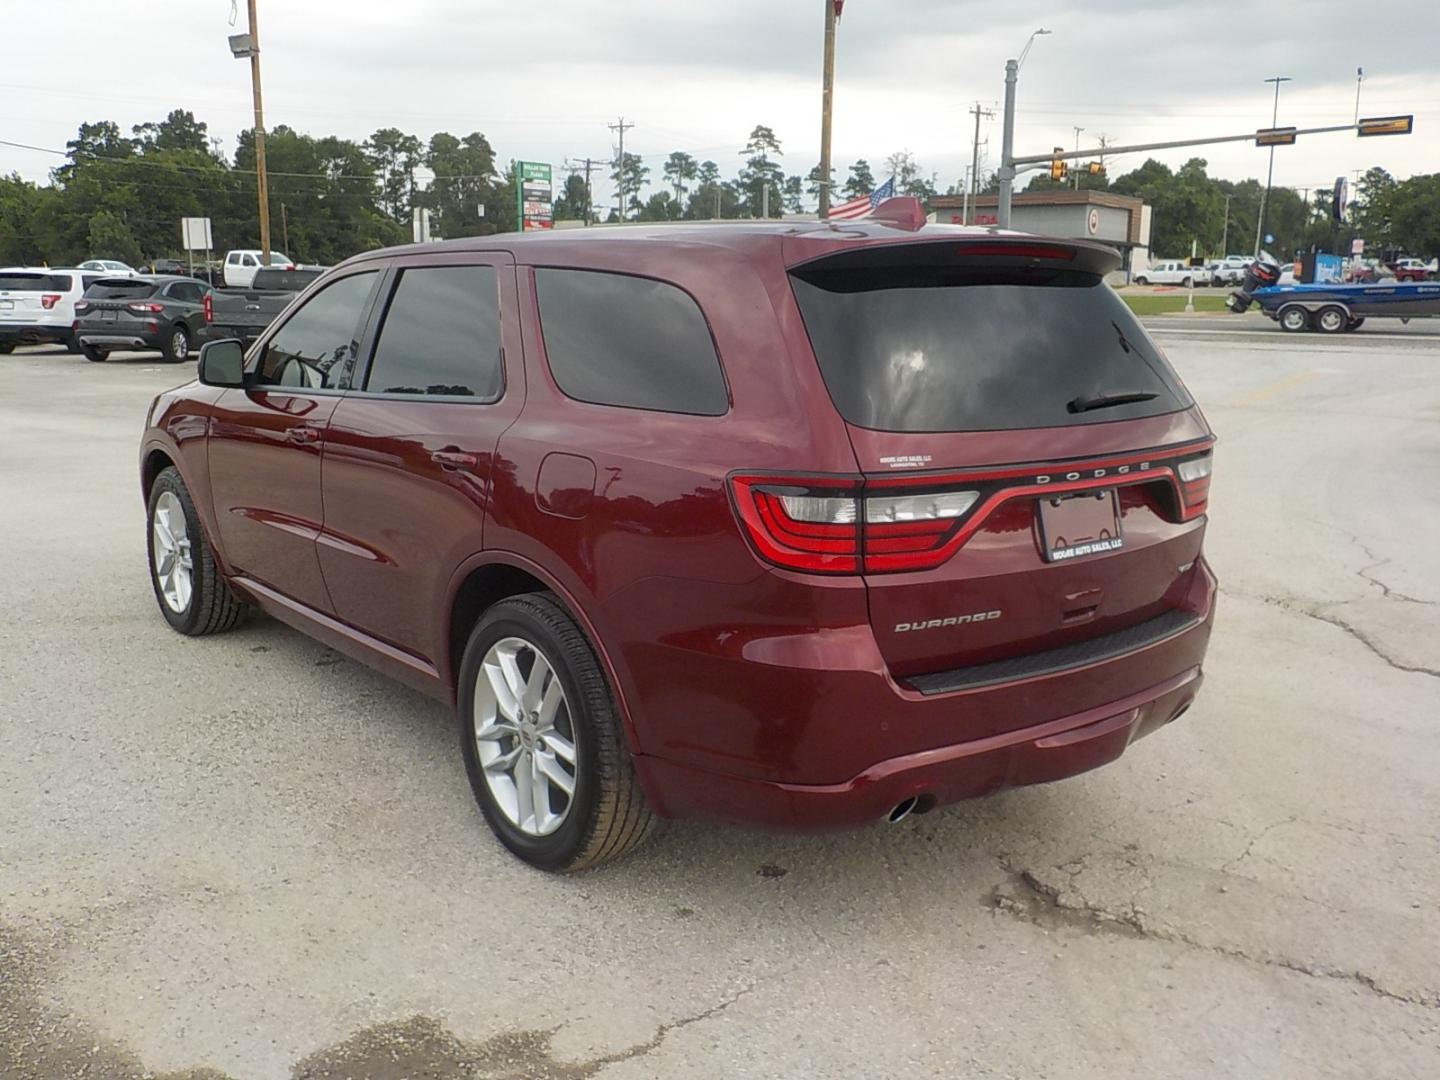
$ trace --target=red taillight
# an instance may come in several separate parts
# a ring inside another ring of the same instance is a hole
[[[55,306],[62,298],[62,294],[42,294],[41,299],[42,308],[45,310],[52,310]]]
[[[851,574],[859,572],[858,481],[831,478],[748,476],[736,476],[731,479],[737,513],[752,544],[760,555],[779,567],[816,573]]]
[[[979,491],[898,491],[862,498],[859,479],[757,476],[732,477],[737,510],[753,545],[763,558],[785,568],[820,573],[894,572],[934,568],[954,554],[953,536],[978,499]]]
[[[1055,245],[1024,243],[994,242],[976,242],[964,244],[957,249],[957,253],[966,256],[1007,256],[1021,258],[1037,258],[1073,261],[1076,255],[1075,250]]]
[[[213,298],[210,293],[206,293],[203,298],[203,313],[206,324],[213,323]]]
[[[131,302],[126,305],[130,311],[138,313],[153,313],[157,314],[163,311],[163,306],[157,303],[143,302]]]
[[[1186,521],[1198,516],[1206,510],[1213,465],[1213,455],[1208,452],[1203,455],[1178,462],[1175,468],[1182,499],[1182,516]]]

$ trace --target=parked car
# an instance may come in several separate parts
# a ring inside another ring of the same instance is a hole
[[[126,276],[131,277],[138,276],[138,271],[123,262],[115,260],[92,259],[79,264],[79,269],[100,273],[110,277]]]
[[[103,278],[92,284],[76,307],[75,333],[81,353],[90,361],[104,361],[113,350],[159,350],[167,361],[177,363],[188,359],[205,331],[210,288],[190,277],[138,277],[130,278]]]
[[[1403,258],[1394,263],[1392,268],[1398,281],[1423,281],[1435,279],[1435,271],[1432,265],[1416,258]]]
[[[1277,284],[1282,285],[1292,285],[1297,283],[1297,279],[1295,275],[1295,263],[1292,262],[1281,265]]]
[[[841,232],[822,224],[639,227],[598,236],[507,234],[365,253],[328,272],[245,353],[234,340],[204,345],[195,382],[158,395],[148,412],[139,452],[152,584],[162,617],[186,636],[232,629],[250,605],[455,706],[471,789],[496,836],[522,860],[563,871],[612,859],[642,841],[657,818],[696,816],[808,829],[899,819],[946,802],[1072,775],[1107,762],[1187,710],[1200,685],[1217,584],[1202,555],[1214,436],[1181,380],[1103,276],[1120,265],[1114,250],[1092,242],[852,221]]]
[[[102,275],[71,268],[23,268],[0,269],[0,353],[10,353],[19,344],[60,343],[70,352],[79,350],[73,329],[76,305],[87,287]]]
[[[255,249],[248,250],[239,249],[228,251],[223,266],[224,285],[228,287],[247,287],[251,285],[256,272],[261,268],[263,253]],[[272,250],[269,261],[269,267],[293,268],[295,264],[286,254]]]
[[[1242,283],[1246,269],[1255,261],[1253,257],[1237,255],[1227,255],[1224,259],[1212,264],[1212,282],[1217,286],[1236,286]]]
[[[299,268],[293,269],[261,268],[256,272],[251,287],[242,289],[223,288],[212,292],[209,321],[205,336],[207,340],[236,339],[247,345],[256,339],[287,306],[323,273],[323,268]]]
[[[1179,260],[1159,262],[1135,275],[1134,280],[1138,285],[1159,284],[1179,285],[1187,288],[1192,285],[1208,285],[1210,281],[1210,270],[1203,266],[1192,267],[1187,262]]]

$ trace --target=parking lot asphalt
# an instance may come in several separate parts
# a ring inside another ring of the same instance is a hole
[[[566,879],[529,871],[492,842],[469,793],[452,720],[441,708],[264,617],[219,638],[183,640],[157,614],[147,579],[135,453],[147,399],[187,373],[147,357],[98,364],[40,349],[0,358],[0,1042],[0,1077],[375,1077],[676,1077],[1427,1078],[1440,1074],[1440,577],[1433,552],[1440,529],[1440,344],[1422,335],[1196,335],[1160,326],[1158,336],[1220,435],[1207,551],[1223,585],[1204,692],[1189,714],[1098,772],[851,833],[792,837],[680,822],[625,862]]]

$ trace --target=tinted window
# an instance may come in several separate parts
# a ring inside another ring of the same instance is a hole
[[[285,270],[269,268],[262,268],[257,271],[251,287],[257,290],[267,290],[301,292],[320,276],[322,270]]]
[[[0,274],[0,290],[15,291],[43,291],[48,287],[49,275],[39,273],[7,272]]]
[[[566,395],[586,402],[680,413],[720,415],[728,409],[728,397],[722,371],[707,324],[694,300],[680,288],[650,279],[616,274],[555,269],[537,269],[535,277],[546,351],[555,381]]]
[[[168,295],[178,300],[197,303],[201,302],[203,295],[202,290],[198,285],[186,282],[172,283],[168,290]]]
[[[1188,394],[1124,302],[1094,273],[1038,268],[994,269],[952,264],[800,270],[792,273],[792,285],[829,392],[842,415],[851,423],[872,429],[909,432],[1017,429],[1122,420],[1176,411],[1192,404]],[[1124,394],[1148,395],[1144,401],[1071,411],[1087,399]]]
[[[368,392],[444,395],[494,400],[501,394],[500,325],[496,271],[487,265],[403,269],[385,317],[366,383]]]
[[[263,384],[302,387],[334,387],[353,365],[358,345],[359,323],[377,275],[372,271],[339,279],[316,293],[288,319],[267,344],[256,375],[256,382]]]
[[[152,296],[159,288],[158,283],[137,279],[112,279],[98,280],[86,290],[85,297],[92,299],[123,299],[130,300]]]
[[[71,289],[73,282],[73,277],[69,274],[51,274],[49,277],[49,283],[48,287],[56,291],[66,292]]]

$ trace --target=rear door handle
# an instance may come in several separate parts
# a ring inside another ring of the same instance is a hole
[[[321,432],[319,428],[308,426],[299,426],[286,429],[287,440],[301,445],[314,443],[320,440]]]
[[[461,451],[456,448],[447,448],[433,452],[430,456],[432,461],[443,468],[452,469],[471,469],[477,465],[478,459],[476,455]]]

